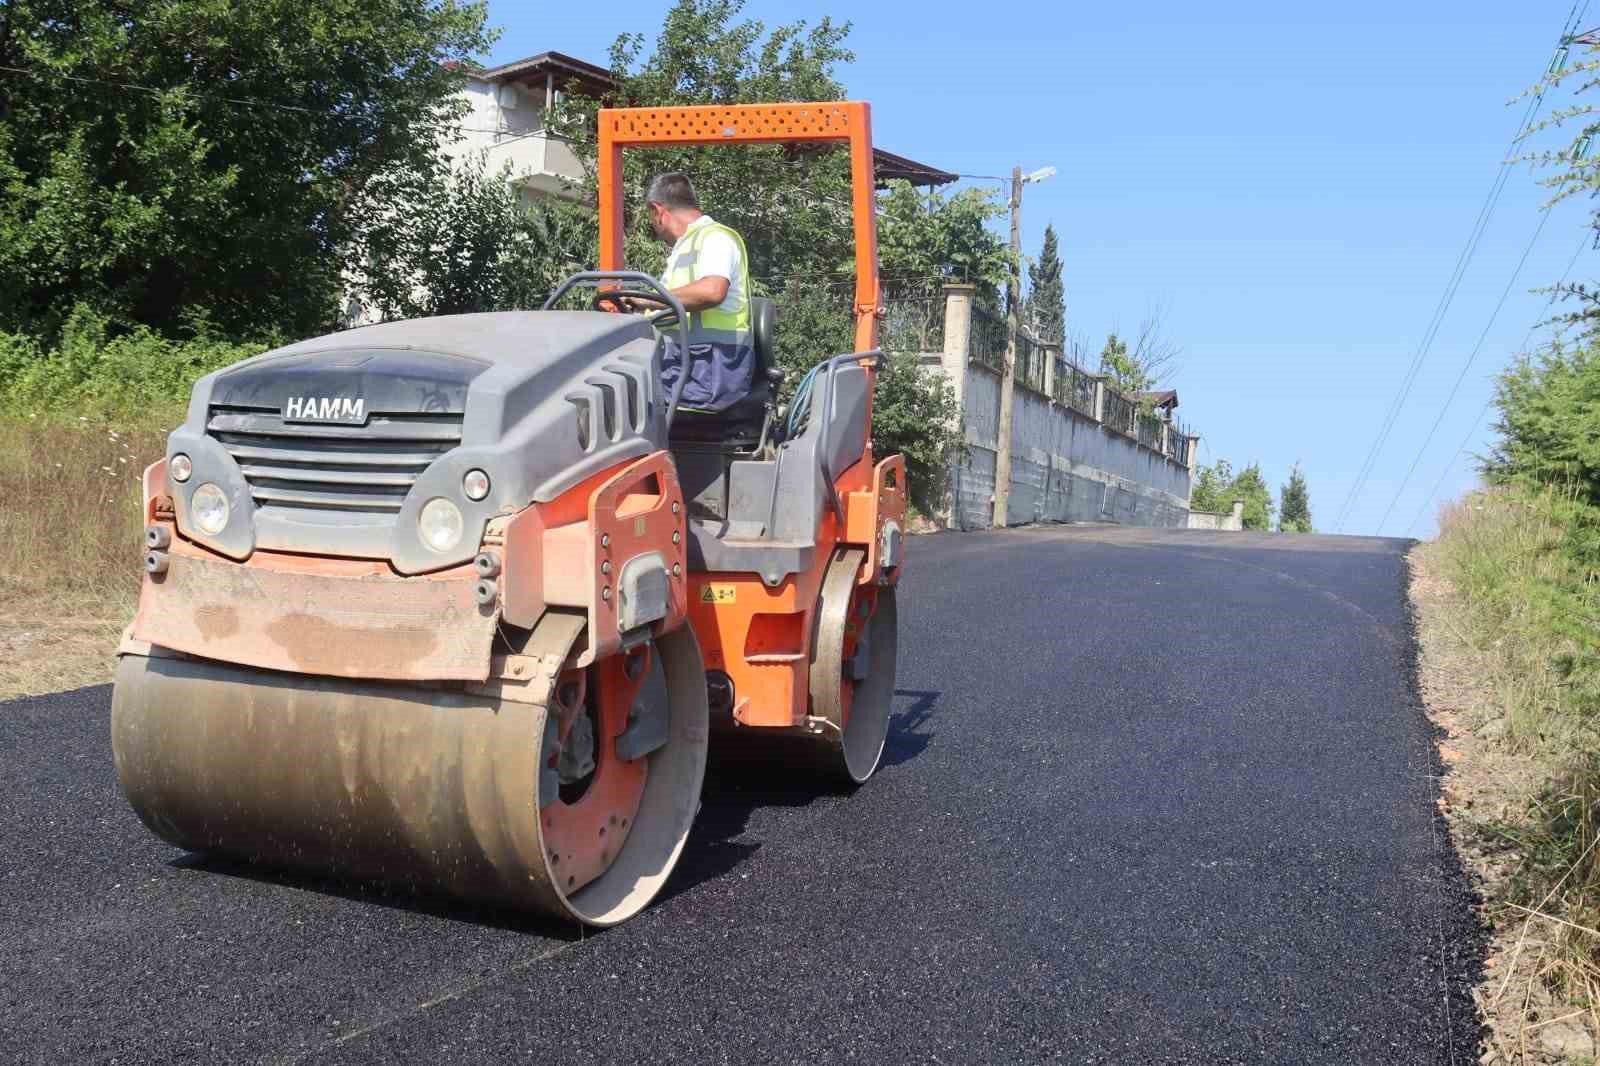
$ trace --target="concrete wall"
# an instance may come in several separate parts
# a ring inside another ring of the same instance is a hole
[[[1006,524],[1037,522],[1100,522],[1180,528],[1188,524],[1192,469],[1132,438],[1018,383],[1013,394],[1011,480]],[[970,289],[952,285],[946,304],[945,351],[938,358],[939,366],[956,390],[962,408],[966,455],[951,466],[945,523],[954,528],[979,529],[992,526],[1001,384],[1001,373],[981,364],[970,364],[966,351],[970,317]]]
[[[479,78],[468,78],[459,94],[469,109],[462,123],[462,139],[445,144],[445,154],[457,160],[473,158],[482,153],[489,173],[498,173],[509,165],[511,178],[522,190],[525,199],[551,195],[573,198],[583,175],[582,164],[566,139],[545,132],[544,94],[517,84],[498,84]]]
[[[1234,501],[1230,512],[1224,513],[1189,511],[1187,528],[1238,532],[1243,530],[1243,500]]]

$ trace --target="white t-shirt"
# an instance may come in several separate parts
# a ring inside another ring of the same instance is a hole
[[[742,283],[744,271],[743,260],[738,243],[726,232],[719,229],[705,236],[700,243],[698,257],[693,267],[693,281],[709,276],[723,277],[729,281],[728,293],[717,309],[731,313],[736,312],[742,307],[745,296]],[[680,255],[687,252],[697,231],[714,222],[710,216],[703,214],[688,225],[684,234],[675,244],[667,260],[668,271]]]

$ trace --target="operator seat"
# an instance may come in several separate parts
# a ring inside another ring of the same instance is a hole
[[[761,441],[769,411],[775,405],[776,391],[784,379],[783,371],[775,366],[774,346],[777,308],[769,298],[751,297],[750,308],[754,362],[750,392],[725,410],[716,413],[680,404],[671,429],[671,439],[675,442],[716,443],[753,447]]]

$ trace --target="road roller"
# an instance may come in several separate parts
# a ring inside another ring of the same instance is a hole
[[[847,103],[602,110],[599,114],[599,269],[567,279],[543,309],[421,318],[354,328],[279,348],[201,378],[162,459],[144,471],[145,569],[136,615],[120,645],[110,718],[116,773],[134,811],[155,835],[191,851],[611,926],[640,911],[662,889],[689,840],[713,746],[731,745],[783,772],[859,785],[875,771],[884,746],[896,672],[896,604],[907,490],[903,457],[874,455],[871,430],[879,307],[869,106]],[[660,383],[664,337],[687,341],[689,318],[668,289],[623,265],[623,149],[666,144],[786,143],[844,146],[852,158],[856,352],[827,354],[781,407],[773,305],[751,301],[758,376],[752,395],[717,415],[689,409]]]

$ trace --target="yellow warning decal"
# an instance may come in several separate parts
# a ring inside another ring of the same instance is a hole
[[[736,586],[725,584],[718,585],[714,584],[708,584],[702,588],[700,598],[701,603],[709,603],[722,604],[736,602]]]

